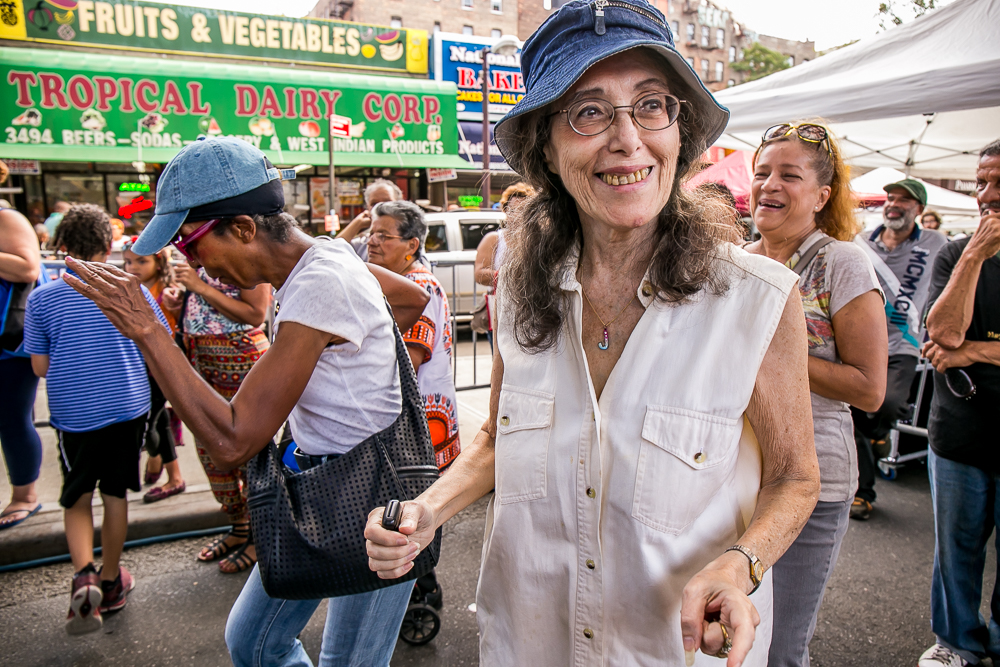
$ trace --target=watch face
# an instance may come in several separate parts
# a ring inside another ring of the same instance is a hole
[[[752,570],[755,583],[759,583],[762,579],[764,573],[763,570],[763,565],[758,561],[752,565]]]

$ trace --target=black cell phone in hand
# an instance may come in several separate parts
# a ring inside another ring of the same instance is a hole
[[[401,503],[397,500],[390,500],[385,507],[382,520],[382,525],[384,529],[398,532],[401,520],[402,508]]]

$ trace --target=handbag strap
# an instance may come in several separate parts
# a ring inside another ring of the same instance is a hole
[[[797,274],[801,276],[812,260],[818,253],[821,249],[834,242],[834,238],[828,236],[824,236],[809,247],[800,257],[795,266],[792,270]]]

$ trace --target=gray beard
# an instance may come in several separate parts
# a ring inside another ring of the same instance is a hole
[[[899,231],[909,226],[910,222],[905,215],[899,218],[893,219],[884,218],[884,222],[885,226],[894,231]]]

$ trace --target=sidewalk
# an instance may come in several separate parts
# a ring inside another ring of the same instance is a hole
[[[184,493],[152,504],[144,504],[141,497],[150,487],[145,485],[140,493],[129,492],[129,523],[128,540],[132,540],[197,530],[226,526],[228,521],[212,494],[195,449],[193,437],[185,427],[184,436],[185,445],[176,449],[187,488]],[[42,467],[38,483],[39,501],[44,505],[40,512],[18,526],[0,531],[0,566],[66,554],[67,548],[63,529],[62,510],[58,503],[62,481],[56,435],[52,427],[39,428],[43,446]],[[469,444],[488,416],[489,389],[478,389],[458,392],[460,435],[463,444]],[[472,342],[458,343],[458,386],[473,385]],[[488,383],[490,370],[489,348],[484,339],[479,341],[475,382],[481,384]],[[45,380],[41,380],[36,401],[36,421],[48,420]],[[3,461],[0,457],[0,499],[5,507],[10,497],[10,486]],[[100,530],[102,511],[99,493],[95,493],[94,517],[95,527],[95,546],[100,544]],[[144,469],[147,456],[143,453],[140,471]],[[156,484],[162,484],[166,478],[165,472]]]

